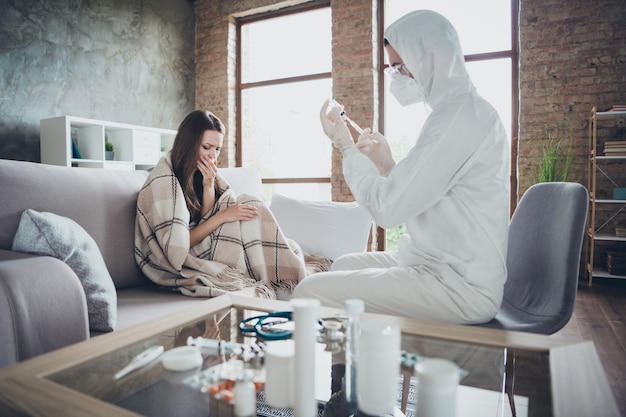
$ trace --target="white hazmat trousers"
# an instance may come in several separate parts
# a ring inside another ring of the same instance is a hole
[[[399,19],[385,31],[385,38],[403,59],[404,64],[424,90],[426,103],[432,108],[413,149],[383,177],[369,158],[353,147],[343,153],[343,173],[358,203],[365,208],[378,225],[389,229],[405,222],[408,232],[400,238],[397,252],[372,252],[346,255],[335,260],[331,271],[308,276],[296,288],[292,296],[318,298],[323,305],[343,308],[346,298],[364,299],[366,311],[423,319],[466,324],[485,322],[491,319],[499,309],[506,277],[506,251],[509,217],[509,146],[504,128],[495,109],[477,93],[465,68],[464,60],[455,30],[445,18],[431,11],[415,11]]]

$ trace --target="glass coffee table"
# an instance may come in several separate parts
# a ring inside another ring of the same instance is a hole
[[[224,382],[223,378],[215,379],[215,371],[236,365],[250,370],[258,379],[257,416],[292,416],[292,409],[274,409],[264,402],[262,361],[253,355],[245,357],[223,350],[203,355],[202,367],[186,372],[167,371],[158,360],[117,380],[113,377],[138,354],[152,346],[161,345],[167,351],[186,344],[189,338],[203,337],[250,346],[249,352],[271,342],[244,335],[239,329],[240,320],[264,312],[292,310],[291,303],[232,295],[226,295],[200,302],[197,306],[126,329],[97,337],[0,370],[0,416],[162,416],[197,417],[234,415],[227,394],[228,388],[213,389]],[[402,330],[402,350],[410,356],[446,358],[453,361],[465,371],[457,392],[457,416],[619,416],[618,408],[593,343],[589,341],[555,339],[546,336],[365,314],[362,319],[380,318],[397,323]],[[320,357],[316,359],[318,370],[316,396],[319,402],[319,416],[345,416],[341,392],[344,369],[342,347],[327,341],[317,352]],[[415,416],[415,381],[411,365],[406,363],[399,371],[397,415]],[[345,312],[321,307],[320,318],[341,317]]]

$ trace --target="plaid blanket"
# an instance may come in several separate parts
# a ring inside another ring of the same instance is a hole
[[[134,246],[135,258],[143,273],[157,284],[180,292],[186,295],[198,297],[212,297],[251,286],[256,287],[257,297],[273,298],[276,290],[291,291],[306,274],[304,256],[298,244],[283,235],[267,205],[257,197],[244,194],[237,196],[218,173],[216,185],[220,195],[213,209],[200,222],[204,221],[219,211],[237,202],[257,206],[258,218],[248,221],[238,221],[225,223],[197,245],[190,247],[189,224],[190,215],[185,202],[182,189],[171,167],[171,162],[168,156],[161,160],[151,172],[138,196]]]

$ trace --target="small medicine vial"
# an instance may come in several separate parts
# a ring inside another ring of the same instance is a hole
[[[257,399],[256,392],[256,388],[249,371],[244,373],[243,376],[237,380],[234,386],[234,413],[235,417],[252,417],[256,416],[256,405]]]

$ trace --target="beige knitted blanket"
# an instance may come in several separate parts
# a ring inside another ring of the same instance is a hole
[[[291,291],[306,274],[304,257],[298,245],[284,236],[267,206],[259,198],[244,194],[237,196],[219,174],[216,179],[217,188],[220,195],[213,209],[201,222],[221,210],[237,202],[257,206],[258,217],[250,221],[226,222],[196,246],[190,248],[189,225],[190,215],[186,205],[181,187],[171,168],[169,156],[162,159],[151,172],[138,196],[135,232],[135,258],[143,273],[155,283],[181,292],[186,295],[198,297],[212,297],[254,285],[257,296],[273,298],[276,289]]]

